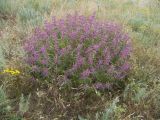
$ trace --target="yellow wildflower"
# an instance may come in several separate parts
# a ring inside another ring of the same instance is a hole
[[[20,71],[18,70],[8,69],[8,68],[2,71],[4,72],[1,73],[10,73],[12,75],[16,75],[20,74]]]

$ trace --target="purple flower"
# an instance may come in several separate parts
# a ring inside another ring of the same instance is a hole
[[[54,43],[54,52],[55,54],[54,61],[56,65],[58,63],[58,59],[59,45],[57,35],[54,31],[54,33],[52,35]]]
[[[51,34],[51,33],[54,28],[54,24],[50,23],[46,21],[45,24],[44,28],[45,26],[44,30],[45,28],[46,33]]]
[[[60,56],[63,56],[67,54],[71,51],[71,45],[69,45],[66,47],[61,49],[60,52]]]
[[[84,79],[88,77],[89,77],[89,76],[91,73],[92,72],[88,69],[87,69],[81,73],[81,77]]]
[[[122,73],[123,72],[119,72],[114,75],[116,79],[122,80],[121,79],[125,78],[126,74]]]
[[[48,69],[49,68],[43,68],[42,71],[42,75],[45,77],[47,77],[49,72]]]
[[[40,50],[42,54],[46,54],[46,47],[44,46],[42,46]]]
[[[35,51],[34,50],[33,55],[34,61],[37,61],[39,58],[39,54]]]
[[[114,39],[113,39],[112,43],[114,47],[118,47],[117,46],[121,40],[122,38],[122,34],[118,33],[119,34],[116,34]]]
[[[42,31],[41,33],[40,31],[39,38],[42,39],[47,39],[48,37],[47,32]]]
[[[109,49],[106,48],[106,50],[105,48],[103,52],[104,56],[104,63],[105,65],[109,65],[109,64],[111,60],[110,52]]]
[[[81,67],[84,63],[84,58],[81,56],[80,55],[77,59],[75,64],[73,65],[72,70],[76,70]]]
[[[71,72],[67,79],[72,79],[72,75],[81,76],[77,80],[81,78],[89,78],[92,80],[91,83],[97,82],[95,86],[98,90],[99,88],[104,89],[109,88],[110,83],[105,84],[106,80],[103,81],[104,83],[99,82],[98,78],[93,75],[94,73],[98,73],[102,70],[107,78],[108,76],[114,79],[123,79],[128,73],[130,66],[128,62],[131,51],[131,44],[130,40],[129,35],[124,32],[121,25],[112,22],[106,21],[101,21],[96,19],[95,13],[87,17],[83,15],[79,15],[77,11],[75,14],[71,15],[69,14],[64,17],[60,19],[56,19],[54,16],[51,21],[46,21],[43,28],[37,28],[31,36],[27,37],[24,47],[27,55],[25,59],[30,67],[31,65],[31,71],[36,71],[34,72],[40,73],[44,76],[47,76],[51,74],[50,72],[56,71],[57,76],[66,74]],[[38,68],[38,70],[35,69]]]
[[[125,71],[129,70],[130,66],[129,63],[125,62],[120,68],[121,71]]]
[[[93,61],[94,63],[93,59],[93,55],[91,54],[89,55],[88,56],[88,64],[93,65]]]
[[[85,70],[81,73],[81,78],[83,79],[88,78],[91,74],[95,73],[96,69],[92,67],[93,68],[89,68]]]
[[[122,50],[120,55],[122,58],[126,58],[130,53],[131,49],[131,46],[130,45],[126,45]]]
[[[43,59],[41,62],[42,65],[47,65],[48,63],[47,59]]]
[[[38,67],[35,65],[33,66],[32,67],[32,72],[39,72],[40,71]]]
[[[108,83],[103,83],[97,82],[99,83],[96,83],[93,85],[95,89],[100,90],[111,89],[112,87],[112,85]]]

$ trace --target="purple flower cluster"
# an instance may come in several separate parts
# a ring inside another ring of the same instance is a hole
[[[131,45],[129,36],[124,32],[121,26],[112,22],[108,22],[102,21],[96,19],[94,14],[87,17],[76,13],[73,15],[68,15],[62,19],[56,19],[55,17],[50,21],[45,23],[44,27],[40,29],[41,28],[36,28],[35,32],[27,40],[24,47],[27,53],[26,62],[31,66],[32,72],[41,74],[43,76],[48,76],[52,75],[50,71],[54,72],[56,67],[60,67],[66,77],[70,72],[70,76],[74,75],[74,74],[78,75],[80,79],[84,79],[88,78],[96,80],[95,73],[102,71],[106,74],[113,78],[118,79],[123,79],[127,74],[130,67],[128,60],[131,50]],[[100,83],[95,85],[96,88],[102,88],[107,87],[107,85],[103,85]]]
[[[104,83],[106,84],[102,83],[98,82],[98,83],[93,84],[94,88],[98,90],[107,90],[105,89],[110,90],[112,89],[112,84],[108,83]]]

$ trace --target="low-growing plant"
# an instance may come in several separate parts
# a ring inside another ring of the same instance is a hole
[[[19,111],[22,117],[29,109],[29,104],[30,94],[26,99],[22,93],[22,96],[20,98],[19,107]]]
[[[23,49],[20,45],[20,38],[18,37],[16,37],[14,29],[10,30],[12,31],[8,31],[2,34],[4,35],[1,36],[0,47],[1,52],[0,55],[1,53],[4,57],[6,61],[9,60],[13,59],[14,58],[22,57],[23,55]]]
[[[0,90],[0,114],[8,110],[6,109],[10,107],[6,106],[8,105],[9,101],[8,102],[6,94],[3,88],[2,87],[1,85]]]
[[[11,11],[11,2],[8,0],[0,0],[0,13],[7,13]]]
[[[27,9],[31,8],[41,13],[46,13],[44,12],[49,13],[50,13],[51,9],[52,9],[51,4],[52,6],[52,1],[50,0],[46,0],[44,3],[44,0],[33,0],[35,1],[31,0],[26,0],[24,3],[24,7],[29,8]]]
[[[140,83],[136,83],[133,79],[133,82],[132,82],[126,86],[125,90],[124,91],[124,97],[123,95],[124,99],[131,98],[131,100],[135,102],[136,104],[136,102],[139,103],[143,100],[144,100],[145,97],[147,97],[147,89],[146,91],[147,85]]]
[[[5,65],[5,59],[3,54],[2,51],[1,46],[0,49],[0,71]]]
[[[53,77],[56,79],[60,76],[64,76],[62,80],[56,81],[63,83],[71,83],[71,87],[77,87],[80,85],[86,85],[83,87],[92,86],[97,89],[107,89],[111,88],[112,84],[116,84],[123,81],[123,79],[127,76],[130,65],[128,60],[130,55],[131,48],[131,44],[129,36],[125,33],[120,25],[110,22],[103,21],[99,21],[95,18],[95,14],[88,17],[83,16],[76,13],[75,15],[68,15],[63,19],[56,19],[54,16],[51,22],[46,22],[42,29],[38,28],[36,29],[34,34],[30,37],[29,37],[25,43],[25,49],[27,54],[26,61],[30,67],[31,74],[36,78],[44,78],[44,79]]]
[[[6,15],[6,14],[10,15],[14,15],[12,16],[16,15],[17,9],[18,11],[18,6],[16,6],[20,4],[17,4],[21,1],[19,0],[13,0],[15,1],[9,0],[0,0],[0,15],[3,14],[1,15]]]
[[[95,120],[118,120],[122,118],[122,113],[126,112],[125,111],[125,107],[124,109],[121,105],[118,105],[119,101],[119,99],[117,96],[114,100],[113,98],[112,104],[111,102],[108,107],[102,112],[97,112],[95,118]],[[90,120],[90,118],[85,119],[80,116],[78,116],[78,119],[81,120]]]
[[[0,119],[3,120],[22,120],[22,118],[21,117],[17,115],[12,112],[13,108],[11,107],[11,103],[12,101],[8,99],[6,92],[3,86],[0,86]]]
[[[51,8],[52,3],[51,0],[46,0],[45,2],[42,0],[27,0],[23,3],[23,7],[19,8],[19,11],[17,13],[18,22],[22,23],[24,25],[31,25],[33,26],[40,25],[44,18],[45,14],[50,14]]]
[[[106,109],[105,112],[102,113],[102,116],[100,120],[109,120],[122,119],[120,118],[122,113],[126,111],[125,110],[122,106],[118,105],[119,100],[118,96],[117,98],[115,98],[109,107],[109,108]]]
[[[34,25],[40,21],[37,20],[42,19],[42,16],[39,12],[32,8],[23,7],[19,10],[18,14],[18,18],[20,22],[21,20],[22,24],[29,23],[32,25]]]

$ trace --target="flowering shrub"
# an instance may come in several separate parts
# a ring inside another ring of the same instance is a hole
[[[64,80],[67,81],[69,80],[72,86],[73,87],[77,87],[80,85],[85,84],[93,86],[97,89],[105,89],[111,86],[114,82],[124,78],[127,74],[130,67],[128,60],[130,53],[131,48],[129,36],[125,33],[123,31],[121,26],[111,22],[107,22],[101,21],[96,20],[95,15],[92,15],[88,17],[83,16],[77,14],[72,15],[68,15],[63,19],[56,19],[54,16],[51,22],[45,22],[43,29],[37,28],[32,36],[28,38],[25,44],[25,49],[27,53],[26,61],[29,65],[31,69],[31,72],[34,77],[41,77],[51,78],[53,75],[56,79],[60,76],[64,76]]]

